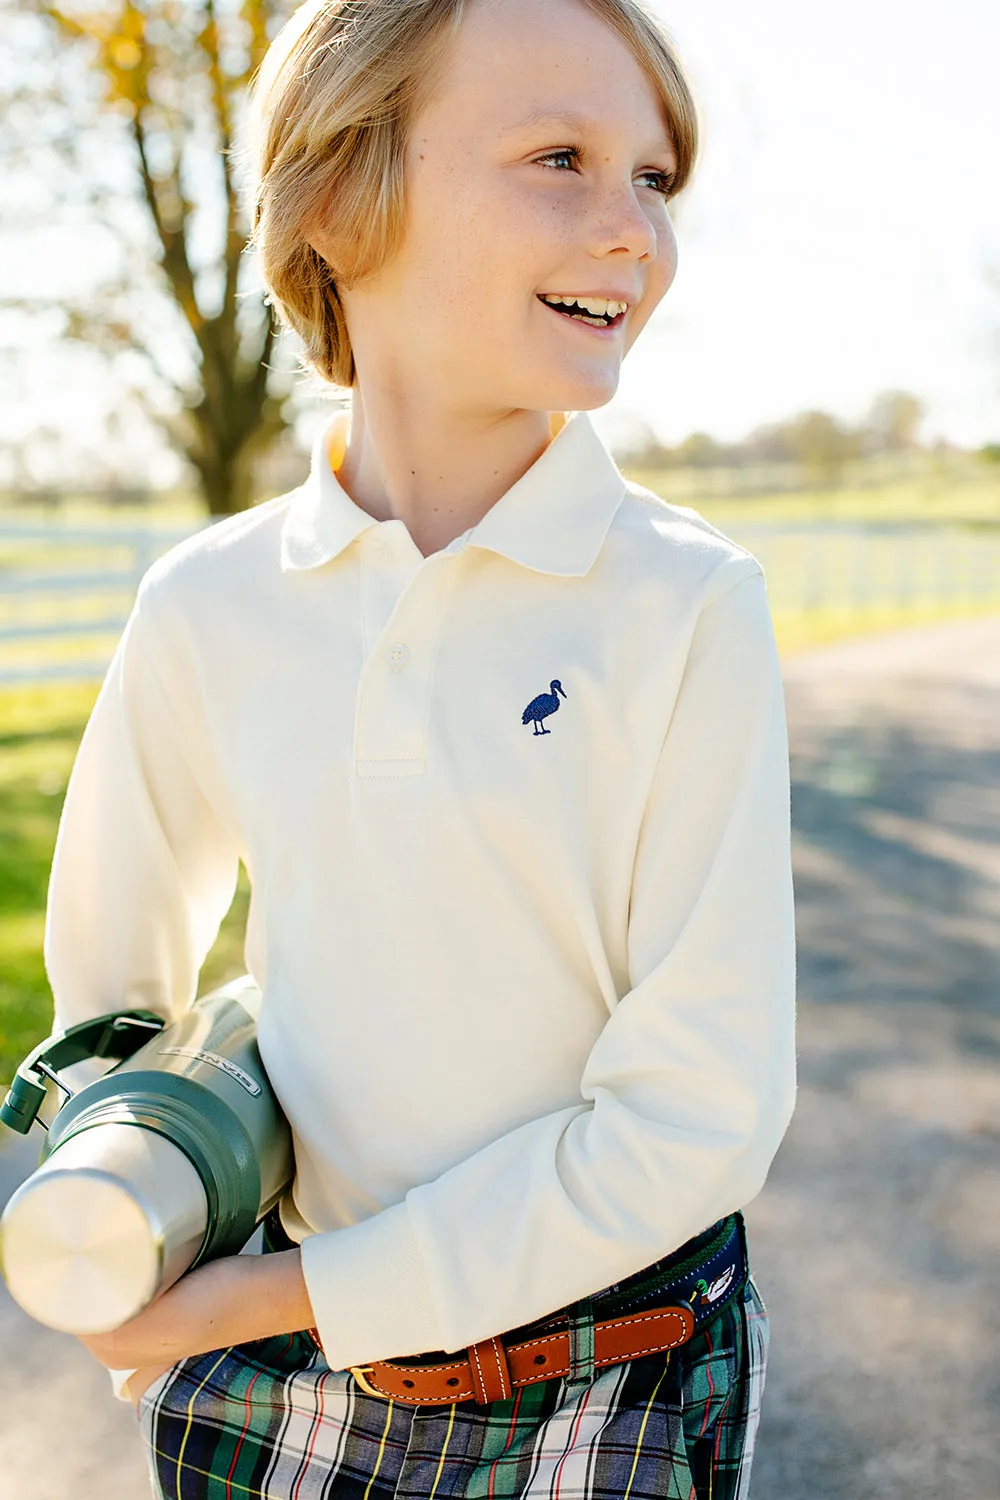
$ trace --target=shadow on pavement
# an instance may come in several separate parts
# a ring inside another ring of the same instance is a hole
[[[794,857],[799,938],[799,1102],[765,1189],[747,1211],[758,1281],[773,1320],[771,1360],[752,1489],[755,1500],[995,1500],[1000,1493],[1000,1442],[996,1417],[1000,1388],[1000,702],[1000,621],[942,629],[906,662],[897,643],[887,643],[885,669],[879,671],[879,642],[799,660],[787,683],[793,778]]]

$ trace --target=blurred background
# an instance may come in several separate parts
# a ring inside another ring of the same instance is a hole
[[[799,938],[799,1107],[763,1192],[747,1209],[757,1279],[772,1316],[772,1353],[753,1479],[753,1500],[999,1500],[1000,1286],[1000,199],[998,192],[1000,11],[992,0],[843,0],[835,7],[770,0],[655,0],[694,82],[705,138],[695,182],[675,206],[681,265],[673,288],[627,363],[619,395],[596,419],[627,473],[674,502],[690,506],[756,553],[767,574],[788,699]],[[49,1028],[51,1005],[41,956],[46,882],[64,789],[82,729],[143,571],[167,547],[213,519],[287,491],[305,476],[309,441],[332,396],[297,372],[297,348],[275,329],[246,240],[238,145],[247,82],[290,5],[278,0],[68,0],[64,7],[0,0],[0,836],[0,1083]],[[24,1500],[136,1500],[149,1491],[134,1419],[79,1343],[34,1325],[1,1291],[0,1470]],[[203,990],[240,971],[245,880],[203,974]],[[0,1203],[38,1159],[38,1141],[0,1138]]]

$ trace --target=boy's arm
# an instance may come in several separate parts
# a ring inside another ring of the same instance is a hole
[[[174,646],[154,612],[154,591],[144,581],[82,738],[67,788],[50,875],[44,945],[45,966],[54,997],[54,1025],[62,1028],[106,1011],[145,1007],[171,1020],[186,1010],[195,996],[199,971],[234,895],[240,852],[222,786],[214,770],[204,709],[196,681],[187,679],[174,658]]]
[[[206,723],[194,682],[181,681],[153,612],[151,591],[144,582],[89,719],[73,768],[62,812],[49,883],[44,946],[45,963],[54,999],[53,1029],[65,1027],[110,1010],[148,1008],[170,1020],[185,1011],[195,996],[199,971],[234,895],[240,854],[208,751]],[[113,1394],[128,1400],[122,1387],[132,1370],[112,1370]]]
[[[302,1243],[302,1270],[328,1360],[334,1368],[437,1349],[455,1350],[541,1316],[642,1268],[756,1196],[788,1124],[796,1094],[794,917],[790,857],[788,753],[781,680],[762,574],[749,560],[725,565],[699,620],[647,802],[635,862],[629,914],[629,990],[617,1004],[586,1061],[579,1103],[524,1124],[405,1196],[405,1200],[350,1228],[313,1235]]]

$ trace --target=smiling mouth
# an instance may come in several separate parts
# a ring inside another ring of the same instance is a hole
[[[623,321],[628,310],[628,303],[601,298],[584,298],[577,300],[569,296],[538,294],[538,300],[557,313],[578,322],[582,322],[601,329],[616,327]]]

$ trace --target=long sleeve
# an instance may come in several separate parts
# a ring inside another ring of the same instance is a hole
[[[723,566],[702,607],[649,790],[635,856],[628,923],[629,990],[618,1001],[585,1062],[577,1104],[523,1123],[367,1220],[302,1241],[303,1270],[327,1356],[334,1367],[439,1349],[453,1350],[533,1319],[638,1270],[749,1200],[760,1190],[793,1111],[796,1090],[794,918],[790,857],[788,751],[781,680],[763,577],[745,557]]]
[[[214,771],[196,673],[184,671],[182,638],[175,631],[172,638],[156,615],[155,590],[147,574],[86,728],[71,774],[59,827],[49,883],[44,954],[54,999],[55,1025],[62,1028],[107,1010],[143,1007],[172,1020],[194,1000],[199,971],[234,895],[240,852],[218,776]]]

